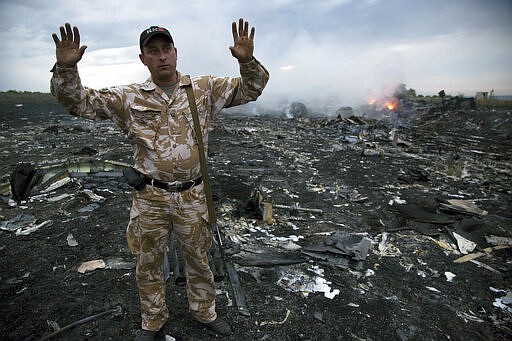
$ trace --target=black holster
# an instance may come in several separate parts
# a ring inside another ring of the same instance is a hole
[[[129,185],[138,191],[144,189],[146,185],[142,176],[142,174],[132,167],[127,167],[123,169],[123,173],[124,177]]]

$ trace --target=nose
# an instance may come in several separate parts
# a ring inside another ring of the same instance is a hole
[[[162,61],[166,60],[167,56],[166,52],[162,49],[159,49],[158,52],[158,59]]]

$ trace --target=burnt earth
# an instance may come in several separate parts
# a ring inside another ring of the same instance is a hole
[[[503,340],[511,337],[511,312],[492,304],[511,290],[511,248],[493,250],[473,262],[453,263],[460,255],[449,232],[462,221],[473,220],[486,234],[511,238],[511,113],[474,110],[442,112],[432,107],[405,116],[394,143],[389,134],[393,127],[389,120],[367,120],[356,117],[324,117],[288,119],[262,116],[227,115],[217,118],[210,139],[209,162],[216,205],[227,254],[238,271],[251,316],[238,314],[228,278],[218,283],[218,313],[233,326],[234,335],[225,340]],[[81,319],[119,307],[119,311],[109,313],[59,333],[54,340],[131,340],[140,323],[133,261],[126,244],[125,235],[131,190],[118,173],[74,173],[72,182],[46,195],[33,195],[29,201],[17,207],[4,196],[0,213],[2,222],[24,214],[32,214],[38,223],[52,221],[26,236],[0,230],[0,333],[2,340],[37,340],[52,333],[51,320],[63,327]],[[130,163],[131,149],[125,137],[109,122],[92,122],[68,116],[60,107],[26,106],[1,108],[1,171],[3,184],[19,162],[29,162],[38,167],[92,160],[114,160]],[[306,256],[291,246],[305,247],[323,242],[326,235],[338,231],[368,238],[372,243],[366,259],[358,266],[345,269]],[[167,290],[170,319],[162,331],[178,340],[207,340],[216,338],[188,316],[185,289],[170,278]],[[316,266],[322,270],[331,290],[340,290],[332,299],[320,292],[295,292],[283,276],[298,273],[311,275]],[[248,210],[248,201],[255,189],[278,205],[291,206],[296,209],[274,209],[273,224],[262,223],[260,213]],[[487,215],[469,215],[458,212],[441,212],[439,203],[448,198],[472,199]],[[452,223],[426,221],[403,213],[410,203]],[[112,266],[81,274],[76,270],[84,261],[103,259]],[[105,198],[93,203],[85,189]],[[79,245],[69,246],[67,239],[71,233]],[[291,259],[305,259],[298,264],[284,264]],[[480,242],[477,251],[493,245]],[[445,271],[456,275],[448,282]],[[297,207],[322,211],[300,211]],[[437,242],[446,242],[446,249]]]

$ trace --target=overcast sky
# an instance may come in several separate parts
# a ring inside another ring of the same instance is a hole
[[[129,0],[97,1],[60,0],[50,1],[2,0],[0,4],[0,71],[0,91],[12,90],[49,92],[50,70],[55,60],[54,44],[50,34],[67,21],[81,29],[82,44],[89,45],[79,66],[83,85],[98,88],[144,81],[149,73],[139,60],[138,38],[141,31],[152,25],[162,25],[171,31],[178,49],[178,70],[193,75],[205,74],[238,76],[238,66],[228,48],[232,43],[231,22],[242,16],[256,27],[255,55],[269,70],[271,77],[261,101],[271,101],[281,97],[287,100],[335,99],[342,105],[354,105],[374,95],[384,93],[400,82],[422,94],[436,94],[443,88],[448,94],[472,96],[477,91],[495,90],[496,95],[512,95],[512,0],[317,0],[285,0],[141,1]]]

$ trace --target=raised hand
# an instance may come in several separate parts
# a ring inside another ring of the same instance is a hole
[[[56,51],[57,65],[61,67],[74,67],[81,59],[87,47],[86,45],[80,46],[80,36],[78,28],[75,25],[72,29],[70,23],[65,23],[65,27],[60,26],[61,39],[59,40],[57,34],[53,33],[52,37],[55,43]]]
[[[254,45],[253,41],[254,41],[255,28],[252,27],[249,35],[249,23],[241,18],[240,17],[237,29],[236,21],[232,23],[232,30],[234,45],[229,47],[230,50],[233,57],[237,58],[240,63],[245,63],[250,62],[253,58]]]

